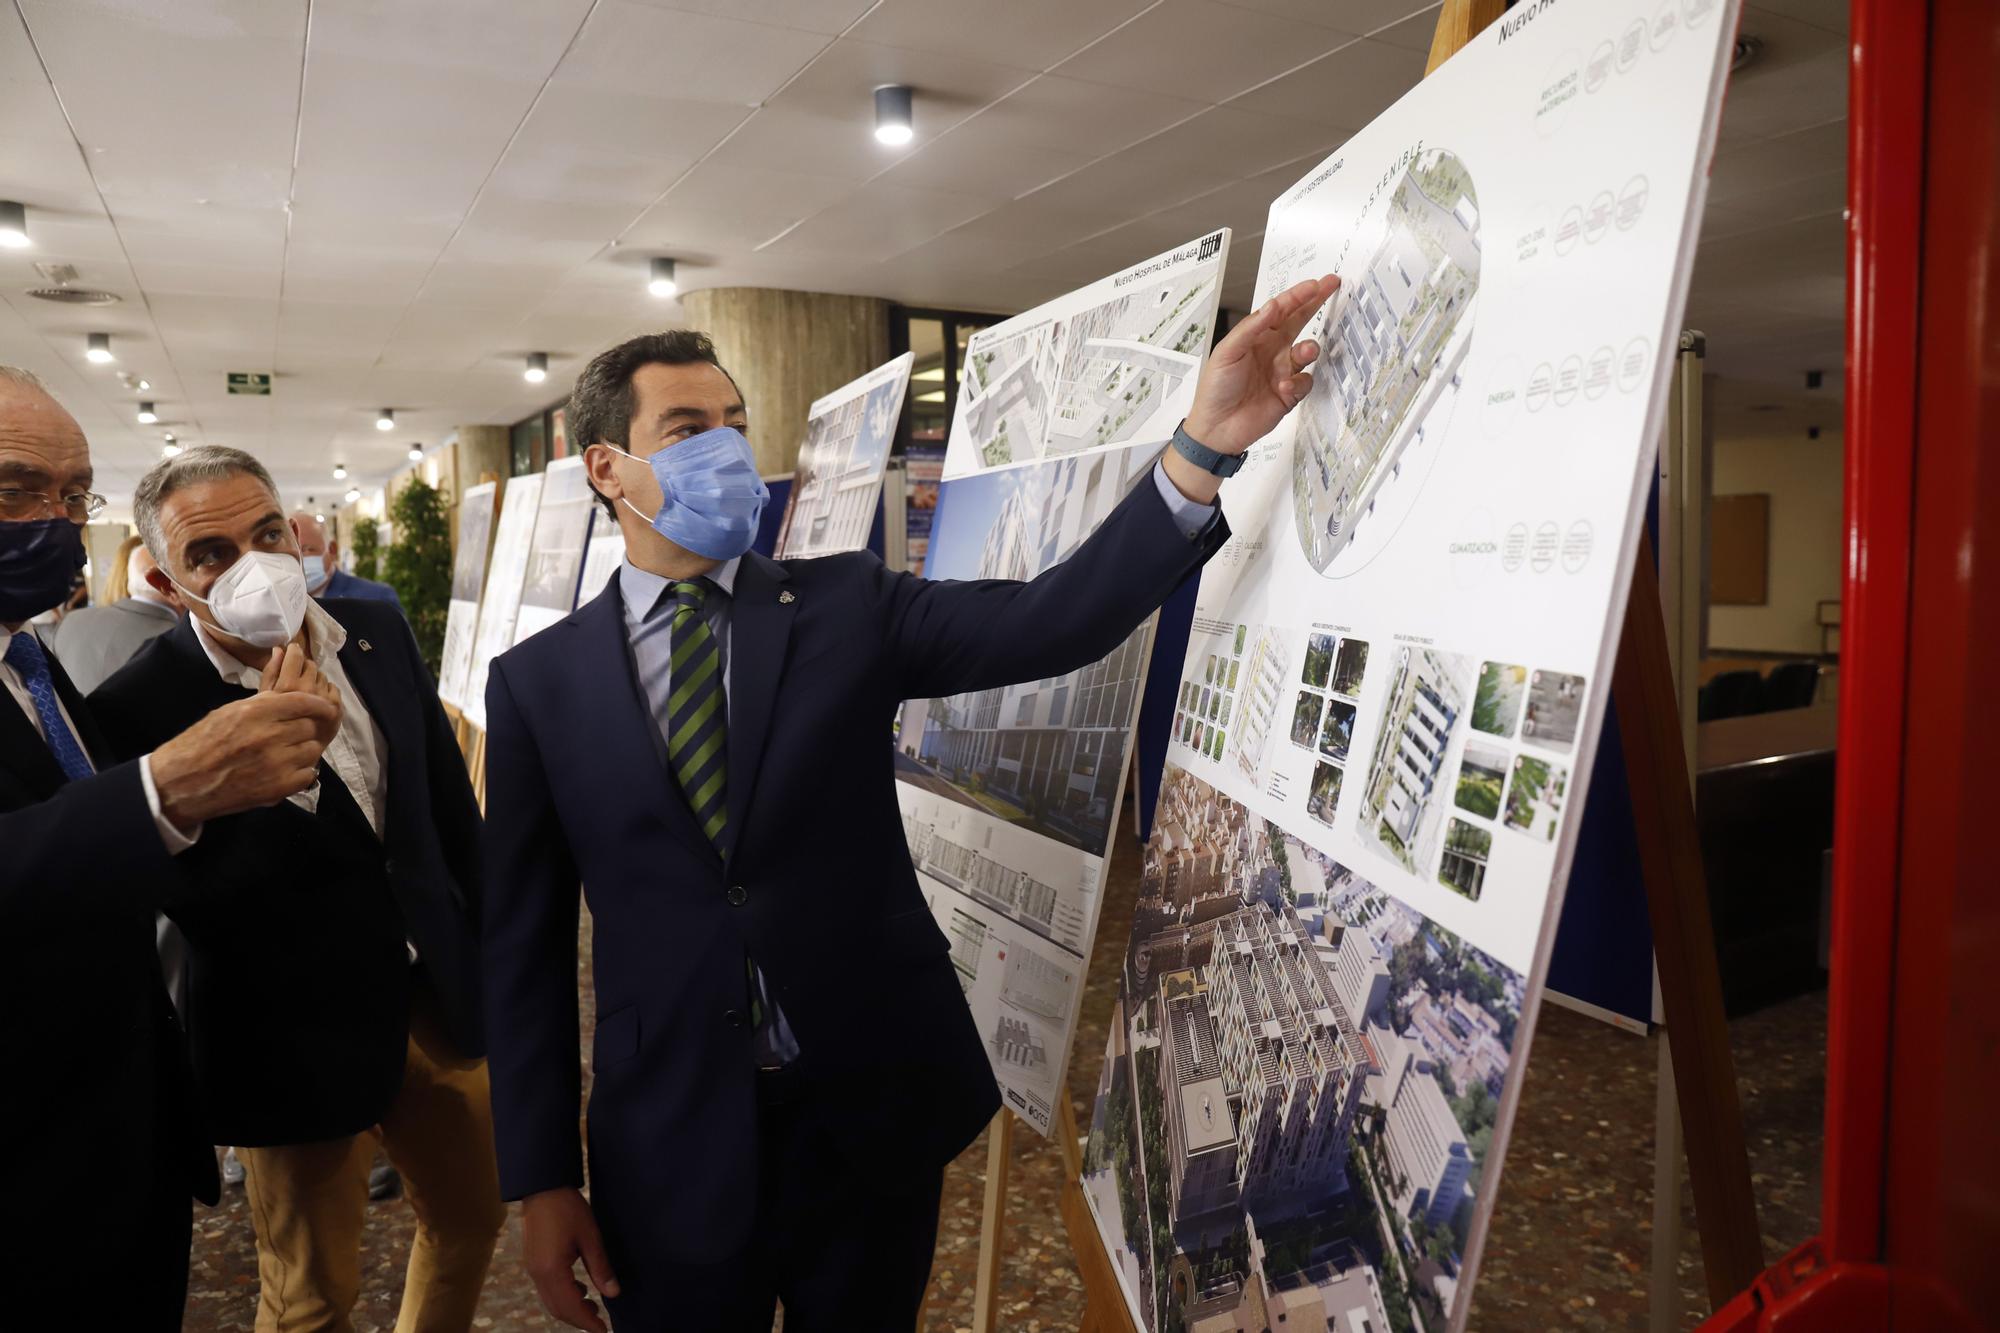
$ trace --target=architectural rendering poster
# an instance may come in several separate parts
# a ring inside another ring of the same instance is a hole
[[[799,453],[789,500],[775,547],[776,559],[807,558],[864,549],[880,506],[882,478],[907,391],[914,354],[907,352],[814,402],[809,410],[806,434]]]
[[[1274,203],[1264,239],[1258,299],[1331,270],[1345,282],[1308,331],[1322,347],[1311,393],[1222,493],[1236,537],[1204,570],[1156,817],[1085,1161],[1085,1190],[1141,1328],[1463,1329],[1594,754],[1683,301],[1734,27],[1732,5],[1692,0],[1629,9],[1543,0],[1518,6]]]
[[[484,693],[491,659],[512,645],[516,618],[519,610],[531,536],[535,527],[545,476],[533,472],[508,479],[503,494],[462,703],[464,715],[483,730],[485,724]]]
[[[906,702],[896,738],[896,778],[910,851],[931,908],[952,943],[952,956],[1008,1106],[1042,1133],[1049,1133],[1071,1042],[1152,643],[1151,617],[1106,658],[1066,675],[947,698]],[[933,579],[1031,578],[1071,554],[1135,484],[1145,484],[1158,447],[1149,444],[991,471],[944,482],[925,572]]]
[[[481,593],[485,579],[492,532],[497,485],[491,481],[468,488],[460,502],[457,540],[438,692],[442,702],[461,707],[469,672]]]
[[[512,642],[517,643],[568,616],[574,608],[596,496],[591,492],[581,456],[552,461],[545,471],[538,513],[529,544],[525,574]]]
[[[969,341],[945,458],[946,480],[996,466],[1124,446],[1166,444],[1192,401],[1196,377],[1210,345],[1230,241],[1226,228],[973,334]]]

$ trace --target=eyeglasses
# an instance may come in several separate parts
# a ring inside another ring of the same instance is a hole
[[[106,497],[90,492],[76,492],[56,498],[37,491],[13,488],[0,488],[0,521],[28,521],[59,511],[76,524],[83,524],[99,516],[107,506]]]

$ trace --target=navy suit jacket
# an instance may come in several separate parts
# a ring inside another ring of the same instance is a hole
[[[8,1311],[26,1324],[73,1321],[84,1308],[108,1327],[152,1328],[158,1312],[127,1314],[125,1302],[138,1298],[120,1277],[186,1263],[186,1232],[160,1232],[151,1200],[178,1192],[215,1203],[219,1190],[210,1138],[195,1110],[182,1037],[164,986],[154,943],[154,908],[184,885],[183,868],[166,851],[147,804],[137,762],[115,763],[84,701],[52,656],[51,677],[98,774],[66,783],[49,747],[11,697],[0,698],[0,1071],[0,1141],[12,1145],[2,1192],[10,1206],[35,1209],[0,1226],[13,1242],[0,1247],[0,1274],[27,1304]],[[11,1230],[15,1226],[67,1241],[31,1245]]]
[[[640,1273],[652,1261],[707,1262],[737,1251],[750,1231],[757,1195],[756,1076],[745,1002],[744,950],[759,962],[801,1045],[797,1071],[837,1144],[867,1158],[883,1186],[935,1187],[937,1171],[973,1139],[1000,1106],[988,1060],[908,856],[893,775],[890,724],[899,703],[1067,672],[1109,653],[1228,537],[1221,518],[1192,542],[1175,523],[1149,474],[1071,557],[1032,581],[933,582],[889,571],[867,552],[784,563],[746,554],[733,593],[725,850],[719,855],[694,823],[634,674],[617,579],[584,608],[494,660],[488,685],[485,947],[489,1061],[503,1196],[510,1198],[585,1182],[578,1121],[580,1091],[577,961],[579,880],[591,906],[597,1006],[589,1126],[592,1200],[616,1269]]]
[[[321,606],[349,632],[338,659],[386,742],[387,800],[379,839],[332,769],[322,761],[316,811],[285,802],[208,821],[195,845],[174,860],[183,882],[160,903],[188,942],[188,1034],[206,1117],[219,1142],[245,1147],[306,1142],[350,1136],[379,1122],[404,1081],[413,975],[407,947],[411,940],[453,1046],[467,1058],[481,1054],[478,969],[479,814],[460,750],[408,625],[393,608],[378,603],[332,599]],[[91,705],[118,754],[141,754],[248,691],[219,677],[186,619],[151,643],[91,696]]]
[[[398,595],[390,585],[354,575],[343,569],[335,569],[329,576],[327,584],[318,595],[323,598],[386,601],[395,605],[399,611],[403,609]]]

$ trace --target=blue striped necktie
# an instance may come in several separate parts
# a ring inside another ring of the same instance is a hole
[[[702,612],[710,586],[704,581],[677,581],[669,586],[674,599],[669,638],[670,649],[667,748],[670,765],[699,827],[720,851],[727,819],[727,722],[719,646]]]
[[[20,675],[32,700],[46,740],[67,781],[90,777],[94,770],[79,741],[64,719],[46,656],[34,634],[25,628],[11,636],[3,660]]]

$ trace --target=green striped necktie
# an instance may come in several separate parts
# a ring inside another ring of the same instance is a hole
[[[711,587],[704,581],[677,581],[670,585],[674,600],[669,638],[670,650],[667,748],[670,765],[698,825],[719,851],[726,828],[727,722],[719,646],[702,612]]]

